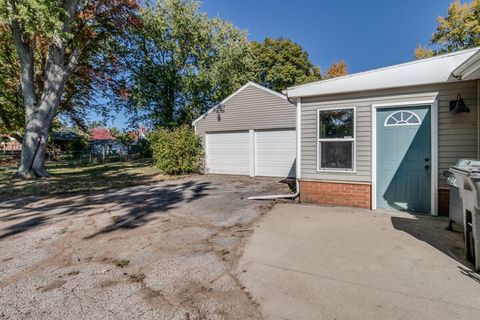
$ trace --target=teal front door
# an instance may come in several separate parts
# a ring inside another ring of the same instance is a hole
[[[408,107],[377,109],[376,135],[377,139],[377,172],[376,195],[377,208],[389,208],[416,213],[431,213],[431,127],[430,106],[419,106],[417,107]]]

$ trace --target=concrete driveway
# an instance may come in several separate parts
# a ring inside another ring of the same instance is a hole
[[[443,230],[447,220],[440,218],[416,217],[405,214],[392,214],[355,209],[333,208],[291,204],[279,204],[256,226],[253,236],[247,244],[237,270],[240,279],[258,303],[265,319],[464,319],[480,320],[480,276],[473,272],[463,258],[461,234]]]
[[[12,199],[0,203],[0,319],[240,319],[261,319],[260,313],[232,272],[237,263],[245,238],[252,233],[252,226],[259,217],[271,208],[272,203],[250,201],[246,198],[253,195],[289,192],[288,187],[274,179],[251,179],[247,177],[207,176],[196,177],[92,194],[65,197]]]

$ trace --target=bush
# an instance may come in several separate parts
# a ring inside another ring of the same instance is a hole
[[[203,161],[203,149],[199,138],[189,126],[183,126],[171,130],[163,129],[159,129],[150,134],[149,140],[151,144],[152,156],[156,166],[166,174],[188,174],[201,172]]]
[[[151,158],[152,156],[152,152],[150,143],[148,139],[141,139],[140,141],[139,139],[136,149],[142,158]]]
[[[88,149],[89,147],[89,142],[84,139],[81,137],[77,137],[70,141],[70,142],[68,146],[70,151],[83,151]]]

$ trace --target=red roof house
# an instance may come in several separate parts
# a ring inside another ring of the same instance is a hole
[[[91,132],[91,135],[92,141],[107,140],[113,140],[114,138],[111,133],[107,128],[93,128]]]

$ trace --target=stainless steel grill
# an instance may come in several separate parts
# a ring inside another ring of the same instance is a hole
[[[475,265],[476,270],[480,270],[480,160],[464,159],[459,159],[456,164],[448,170],[447,181],[453,191],[451,195],[450,214],[450,219],[463,227],[465,237],[466,251],[468,260],[472,261]],[[459,197],[462,201],[456,201],[455,189],[457,189]],[[454,204],[452,207],[452,200]]]

